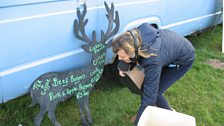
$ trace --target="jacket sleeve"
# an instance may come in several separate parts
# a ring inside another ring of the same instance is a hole
[[[139,119],[146,107],[150,105],[152,106],[156,105],[157,97],[158,92],[159,88],[160,77],[162,68],[159,59],[160,61],[159,57],[155,56],[156,57],[151,57],[144,60],[142,65],[143,65],[145,72],[145,76],[143,89],[143,93],[141,97],[141,104],[139,108],[137,116],[135,122],[135,126],[137,126]]]

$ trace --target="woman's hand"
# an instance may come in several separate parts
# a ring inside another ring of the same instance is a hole
[[[124,71],[120,71],[119,69],[119,75],[123,77],[125,77],[125,72]]]

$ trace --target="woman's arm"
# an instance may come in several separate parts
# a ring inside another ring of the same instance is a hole
[[[135,121],[135,125],[137,126],[139,119],[146,107],[150,105],[152,106],[156,105],[157,97],[158,92],[159,88],[160,77],[162,68],[159,58],[160,57],[149,57],[151,58],[144,59],[142,64],[144,68],[145,72],[145,76],[143,88],[143,93],[141,99],[141,105],[140,105],[138,113]]]

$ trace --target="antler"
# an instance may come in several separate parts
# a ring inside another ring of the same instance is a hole
[[[106,33],[106,35],[101,29],[101,42],[106,42],[107,39],[114,35],[119,31],[119,27],[120,25],[118,11],[115,11],[115,19],[113,19],[114,15],[114,5],[115,4],[111,3],[111,9],[109,8],[106,2],[104,2],[106,9],[108,13],[107,15],[106,13],[106,16],[108,20],[109,21],[108,26]],[[113,24],[114,22],[116,25],[114,29],[113,30],[112,32]]]
[[[85,27],[88,22],[88,19],[84,19],[85,15],[86,15],[87,9],[86,4],[82,5],[84,6],[84,11],[83,9],[82,15],[79,8],[77,8],[77,14],[79,21],[76,19],[74,22],[74,33],[76,37],[77,38],[88,43],[92,42],[91,41],[87,36],[85,31]],[[81,34],[81,35],[79,34],[80,32]]]
[[[101,38],[100,42],[106,42],[107,39],[116,34],[119,30],[120,23],[119,20],[119,16],[117,11],[115,11],[115,19],[113,19],[114,15],[114,5],[115,4],[111,3],[111,10],[108,6],[106,2],[104,2],[107,12],[106,16],[108,20],[109,21],[108,26],[106,33],[103,33],[105,32],[101,30]],[[88,21],[88,19],[84,19],[85,16],[87,11],[86,10],[86,4],[84,4],[84,9],[82,13],[82,15],[79,8],[77,10],[78,21],[77,18],[74,22],[74,33],[76,37],[77,38],[88,43],[95,42],[96,42],[96,34],[95,29],[92,33],[92,41],[88,38],[85,32],[85,27]],[[113,28],[113,23],[117,24],[116,25],[114,29]],[[81,36],[80,34],[81,32]]]

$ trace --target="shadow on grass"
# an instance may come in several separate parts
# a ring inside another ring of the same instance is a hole
[[[125,88],[124,85],[121,84],[121,83],[114,81],[111,80],[104,76],[101,77],[101,78],[96,84],[94,88],[94,90],[98,90],[104,92],[104,91],[108,91],[112,89],[113,90],[118,90],[122,88]]]

